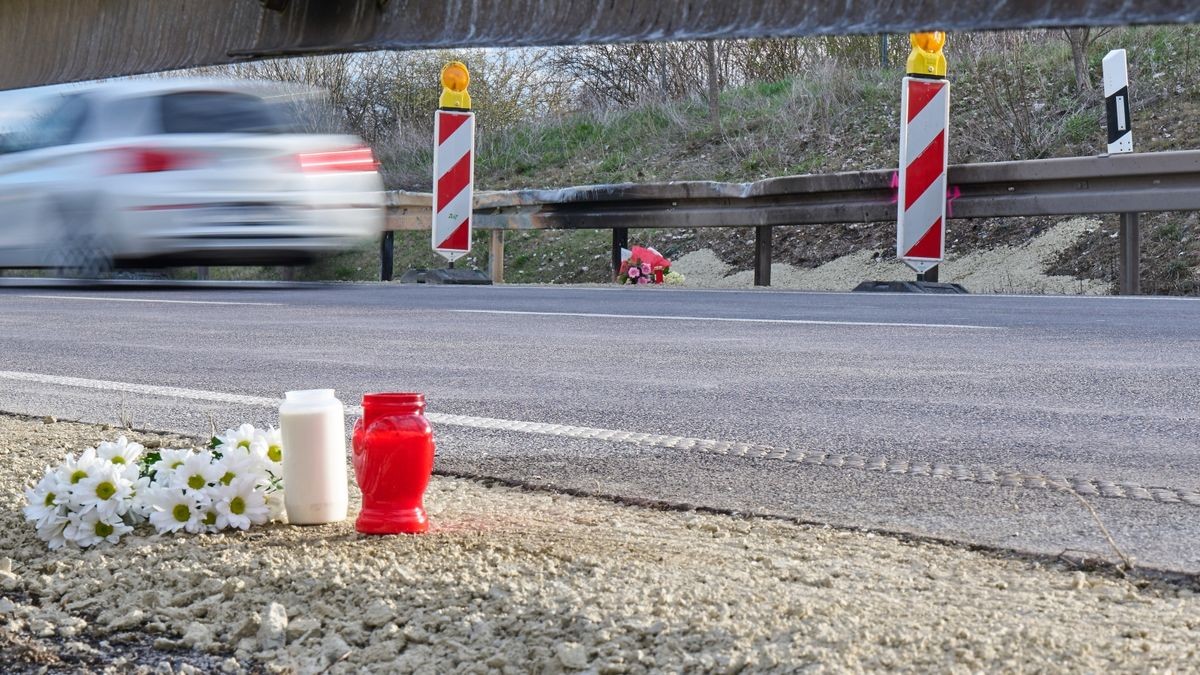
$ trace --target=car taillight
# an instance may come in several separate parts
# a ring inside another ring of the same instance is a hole
[[[126,148],[114,151],[115,159],[112,172],[120,174],[152,173],[184,169],[192,166],[196,163],[197,157],[195,153],[148,148]]]
[[[304,153],[296,156],[301,170],[308,173],[337,172],[372,172],[377,170],[379,166],[370,148],[365,146],[361,146],[343,150],[312,153]]]

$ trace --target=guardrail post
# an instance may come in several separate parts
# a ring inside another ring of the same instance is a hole
[[[380,244],[380,281],[393,281],[394,235],[394,231],[388,231],[383,234]]]
[[[1139,213],[1122,213],[1121,218],[1121,225],[1119,239],[1120,252],[1119,289],[1119,295],[1140,295],[1140,254]]]
[[[917,282],[928,282],[937,283],[939,280],[939,265],[935,265],[922,273],[918,273],[917,278]]]
[[[209,266],[197,266],[197,280],[209,280]]]
[[[611,255],[612,269],[612,278],[615,281],[619,273],[622,261],[621,256],[621,250],[628,247],[628,228],[613,228],[612,251]]]
[[[771,286],[771,273],[773,238],[772,226],[755,226],[755,253],[754,286]]]
[[[490,237],[489,260],[489,266],[490,276],[493,284],[502,284],[504,281],[504,230],[491,230]]]

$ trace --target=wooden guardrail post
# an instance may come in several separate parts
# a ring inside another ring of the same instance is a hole
[[[621,254],[621,250],[628,247],[628,228],[613,228],[612,249],[611,257],[612,271],[612,277],[614,281],[616,280],[622,263]]]
[[[381,281],[393,281],[394,241],[394,232],[390,230],[383,233],[380,244],[380,277]]]
[[[755,254],[754,285],[767,287],[771,285],[771,273],[773,238],[772,226],[755,226]]]
[[[504,281],[504,230],[494,229],[490,231],[489,264],[489,270],[491,279],[493,284],[502,284]]]
[[[1135,212],[1121,214],[1121,222],[1119,238],[1120,256],[1119,283],[1119,295],[1140,295],[1140,247],[1139,214]]]

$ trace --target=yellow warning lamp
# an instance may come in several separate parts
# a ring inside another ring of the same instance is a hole
[[[467,90],[470,80],[469,72],[465,64],[459,61],[453,61],[446,64],[441,71],[441,81],[443,88],[439,101],[439,107],[445,109],[471,110],[471,99]]]
[[[914,76],[943,78],[947,77],[947,65],[945,57],[942,51],[946,41],[946,34],[941,31],[910,33],[910,39],[913,49],[907,61],[907,73]]]

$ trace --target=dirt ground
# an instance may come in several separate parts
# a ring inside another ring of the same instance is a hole
[[[1059,563],[767,519],[640,508],[591,499],[515,489],[472,480],[436,477],[426,496],[434,530],[423,537],[368,537],[356,534],[351,522],[317,527],[270,525],[239,534],[160,536],[139,530],[116,545],[49,552],[22,518],[22,488],[63,455],[119,432],[94,426],[0,415],[0,656],[9,672],[383,672],[597,672],[979,672],[1185,672],[1200,664],[1200,599],[1195,581],[1135,578]],[[178,441],[152,434],[133,434],[144,443],[175,445]]]

